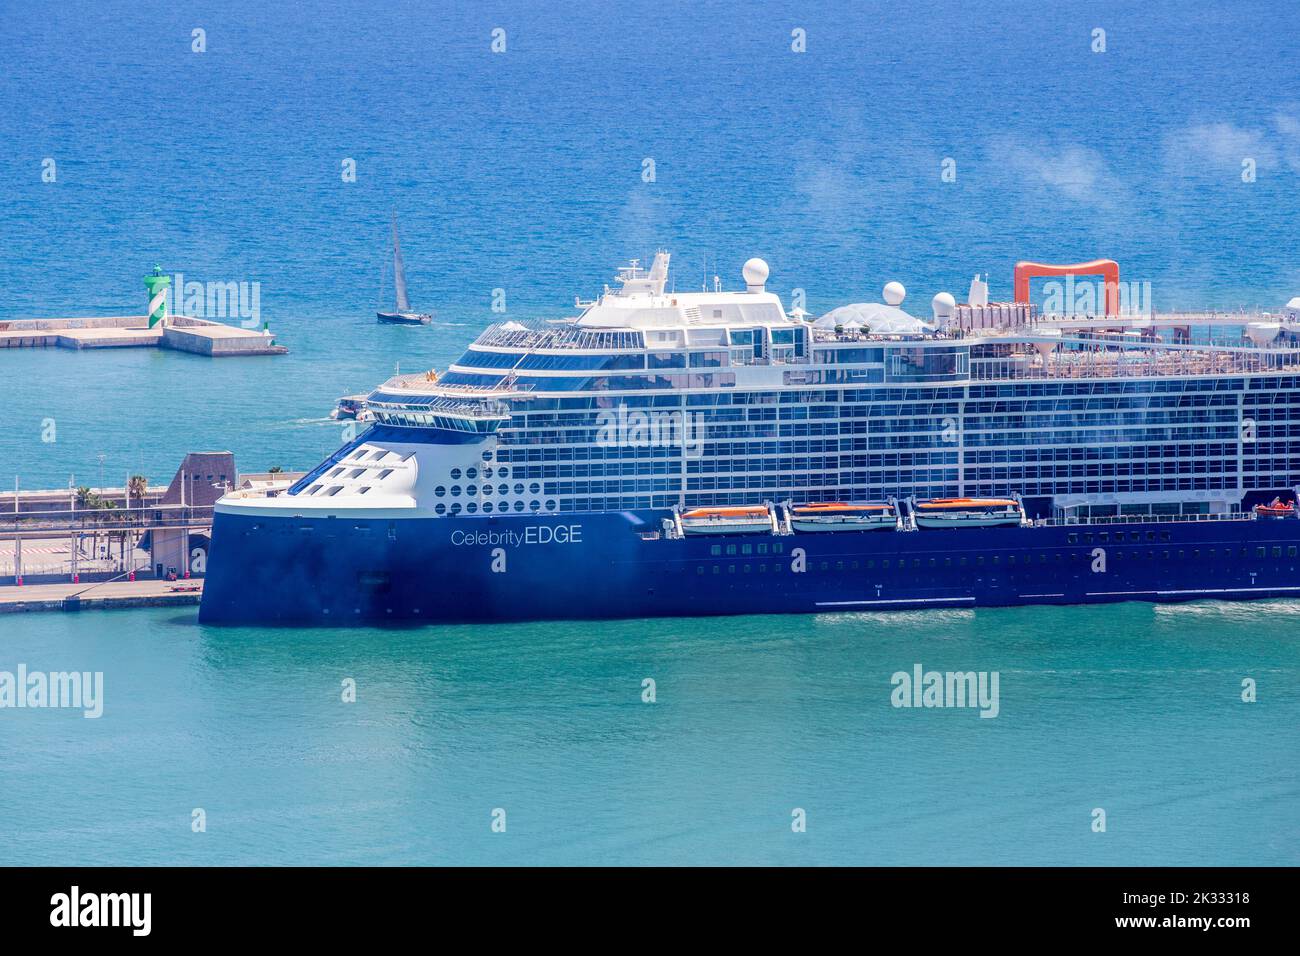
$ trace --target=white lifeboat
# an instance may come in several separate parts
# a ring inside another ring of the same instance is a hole
[[[863,531],[893,529],[897,524],[897,517],[891,505],[882,503],[867,503],[820,502],[790,507],[790,521],[792,529],[797,532],[850,531]]]
[[[1018,501],[1008,498],[940,498],[913,503],[913,513],[917,527],[926,529],[1014,526],[1019,525],[1024,517]]]
[[[771,533],[773,529],[771,513],[767,506],[740,506],[736,507],[707,507],[691,509],[680,514],[680,524],[685,535],[713,535]]]

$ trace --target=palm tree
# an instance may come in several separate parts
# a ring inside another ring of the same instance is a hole
[[[75,494],[77,505],[83,508],[91,507],[92,500],[97,497],[88,486],[77,486]]]
[[[145,476],[136,474],[130,477],[128,482],[127,491],[127,505],[129,509],[130,498],[134,496],[142,507],[144,503],[144,497],[147,491],[148,485],[148,481]]]

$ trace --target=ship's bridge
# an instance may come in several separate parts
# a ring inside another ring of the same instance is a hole
[[[716,276],[713,291],[687,292],[667,291],[669,253],[659,251],[649,271],[641,269],[637,261],[622,269],[616,279],[621,287],[612,289],[607,285],[603,294],[593,302],[577,302],[584,310],[575,323],[581,328],[642,329],[718,326],[791,326],[799,323],[786,314],[779,297],[764,290],[769,268],[761,259],[751,259],[744,264],[745,291],[724,292]]]

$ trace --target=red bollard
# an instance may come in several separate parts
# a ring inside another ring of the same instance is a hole
[[[79,574],[74,573],[72,577],[72,583],[77,584],[79,583]]]
[[[187,568],[184,573],[184,578],[189,580],[190,576],[190,572],[188,568]]]
[[[21,576],[16,577],[16,585],[19,586],[23,586],[23,580]]]
[[[129,572],[128,579],[131,583],[135,581],[135,574],[134,570]]]

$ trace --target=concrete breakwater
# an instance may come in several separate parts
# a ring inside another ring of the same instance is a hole
[[[139,347],[161,348],[215,357],[269,355],[285,354],[288,350],[263,331],[232,326],[210,320],[181,316],[171,316],[150,328],[148,315],[131,316],[8,320],[0,322],[0,348],[57,348],[80,349]]]
[[[201,596],[201,581],[172,582],[145,580],[141,581],[115,581],[94,585],[62,583],[0,588],[0,614],[45,611],[69,611],[158,607],[198,606]]]

